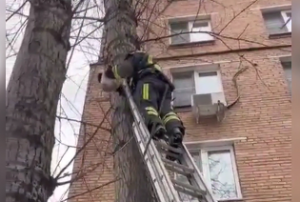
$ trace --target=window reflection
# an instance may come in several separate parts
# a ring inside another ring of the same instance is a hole
[[[233,171],[231,155],[230,156],[230,151],[214,151],[212,152],[208,152],[208,159],[212,191],[214,195],[217,199],[224,199],[237,198],[237,193]]]

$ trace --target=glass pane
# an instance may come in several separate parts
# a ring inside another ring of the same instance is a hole
[[[173,76],[173,83],[175,87],[174,93],[173,94],[175,99],[174,102],[174,106],[187,106],[191,105],[191,95],[195,93],[195,88],[194,83],[193,74],[189,72],[185,72],[185,73],[174,75]]]
[[[193,88],[194,86],[194,81],[192,77],[188,78],[174,78],[174,84],[176,89],[178,89]]]
[[[285,11],[282,13],[283,19],[284,19],[287,30],[292,31],[292,16],[290,11]]]
[[[201,76],[201,74],[200,74],[196,82],[197,90],[198,92],[196,93],[202,94],[211,93],[222,92],[222,89],[219,77],[215,75],[209,75]]]
[[[287,79],[292,79],[292,65],[291,61],[286,61],[288,62],[281,62],[282,65],[284,69],[285,75]]]
[[[199,152],[197,153],[191,153],[191,155],[194,161],[200,172],[202,172],[202,165],[200,156]]]
[[[194,23],[191,31],[194,32],[192,33],[191,34],[191,41],[195,42],[198,41],[207,41],[212,39],[212,36],[210,34],[204,33],[199,33],[202,32],[209,32],[211,31],[209,26],[208,22],[198,22]],[[195,32],[200,32],[198,33],[194,33]]]
[[[270,34],[284,33],[288,31],[287,30],[285,26],[284,27],[285,22],[280,12],[270,12],[268,13],[264,13],[263,16],[265,20],[266,26]]]
[[[217,76],[217,72],[202,72],[198,74],[200,78],[201,77],[212,76]]]
[[[171,39],[173,44],[188,43],[189,41],[189,34],[187,33],[188,31],[188,23],[186,22],[179,22],[175,23],[172,23],[170,24],[172,35],[175,34]],[[185,33],[186,34],[181,34],[181,33]]]
[[[174,105],[175,107],[178,106],[176,107],[183,106],[190,106],[191,104],[191,95],[194,94],[194,88],[190,88],[192,89],[181,90],[183,91],[177,90],[175,90],[173,94],[175,99],[174,101]]]
[[[237,198],[237,193],[234,175],[233,171],[231,155],[229,150],[225,151],[209,152],[208,155],[208,159],[210,175],[211,180],[212,190],[213,193],[217,199],[228,199]]]

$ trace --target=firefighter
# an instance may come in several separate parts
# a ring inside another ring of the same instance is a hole
[[[130,86],[134,100],[145,120],[145,123],[154,139],[161,139],[167,134],[169,146],[177,148],[182,142],[185,131],[185,129],[181,120],[173,110],[171,105],[172,97],[172,93],[174,89],[174,86],[167,77],[161,70],[161,67],[153,61],[151,56],[142,52],[128,53],[124,58],[124,62],[119,66],[108,66],[108,67],[102,76],[101,81],[102,89],[108,92],[115,91],[122,92],[121,85],[122,79],[126,79],[130,84]],[[175,159],[169,156],[168,159],[175,160]]]

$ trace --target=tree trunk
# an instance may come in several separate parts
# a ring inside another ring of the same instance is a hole
[[[71,0],[32,0],[27,26],[21,46],[13,70],[7,89],[6,118],[6,132],[7,138],[6,145],[6,202],[46,202],[53,193],[56,185],[50,173],[52,152],[55,141],[54,132],[57,105],[64,81],[65,81],[66,67],[65,65],[68,51],[70,48],[69,39],[71,24]]]
[[[105,21],[105,31],[106,37],[104,54],[108,54],[104,58],[106,63],[111,63],[117,65],[123,61],[124,54],[139,49],[136,27],[137,27],[131,0],[105,0],[105,7],[106,14]],[[155,201],[152,193],[151,185],[147,177],[144,164],[136,143],[134,139],[131,139],[130,143],[122,149],[122,151],[116,153],[115,160],[115,169],[116,177],[121,178],[116,184],[116,202],[151,202]],[[113,136],[116,144],[129,141],[133,135],[132,126],[132,118],[125,98],[113,94],[111,102],[115,110],[112,119]]]

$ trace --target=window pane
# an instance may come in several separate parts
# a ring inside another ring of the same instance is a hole
[[[214,75],[205,75],[199,74],[198,77],[197,81],[196,79],[197,93],[202,94],[213,93],[222,92],[222,88],[220,79],[219,78],[216,74]]]
[[[290,61],[288,62],[283,62],[281,63],[284,69],[285,75],[287,79],[291,79],[292,77],[292,71],[291,67],[292,65]]]
[[[265,20],[266,26],[270,34],[273,34],[284,33],[288,31],[284,25],[285,25],[285,22],[280,12],[267,12],[269,13],[264,13],[263,16]]]
[[[285,23],[285,28],[286,26],[287,30],[291,32],[292,30],[292,19],[291,12],[289,11],[283,11],[282,14],[283,19]]]
[[[288,62],[281,62],[282,65],[284,70],[285,75],[288,85],[289,90],[291,93],[292,89],[292,65],[291,61],[286,61]]]
[[[237,198],[237,193],[234,175],[232,164],[232,158],[231,160],[230,150],[226,151],[208,152],[208,159],[210,175],[212,188],[212,191],[214,195],[217,199],[226,199]]]
[[[212,40],[213,38],[210,34],[204,33],[199,33],[202,32],[210,32],[211,30],[209,26],[208,22],[203,22],[199,21],[201,22],[195,22],[192,27],[192,30],[191,30],[193,33],[191,33],[190,37],[192,42],[201,41],[205,41]],[[198,33],[194,33],[195,32],[200,32]]]
[[[172,43],[173,44],[188,43],[190,41],[189,38],[188,27],[188,23],[186,22],[178,22],[174,23],[171,23],[170,25],[171,29],[171,33],[172,35],[175,34],[171,39]],[[186,33],[187,34],[180,34],[182,33]]]
[[[173,94],[175,98],[174,102],[174,106],[187,106],[191,105],[191,95],[195,93],[195,91],[194,80],[192,76],[194,74],[190,73],[183,73],[185,74],[178,75],[174,75],[173,77],[175,89]]]

